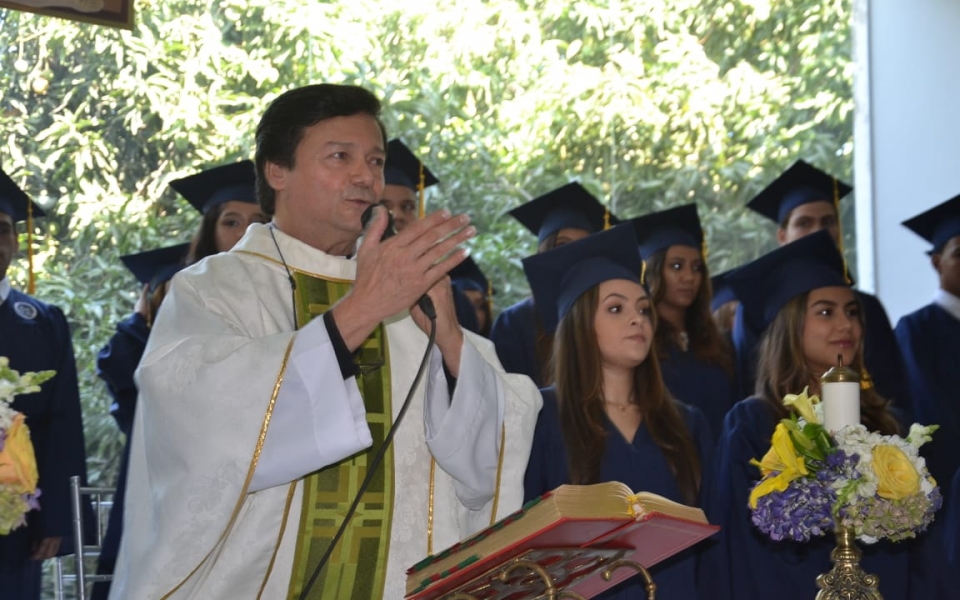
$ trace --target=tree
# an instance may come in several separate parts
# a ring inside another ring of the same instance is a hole
[[[188,239],[199,218],[166,187],[169,181],[202,168],[251,156],[255,125],[267,102],[287,88],[321,80],[365,84],[385,99],[387,129],[410,145],[442,180],[429,203],[470,213],[481,232],[472,249],[498,289],[497,305],[503,307],[527,293],[518,260],[534,250],[534,239],[503,214],[517,204],[577,177],[623,218],[696,200],[708,233],[711,265],[715,273],[746,261],[772,246],[772,227],[742,209],[746,200],[800,156],[850,181],[852,141],[850,6],[848,2],[741,0],[601,2],[495,0],[434,5],[412,2],[299,3],[292,0],[165,1],[141,3],[136,31],[124,32],[0,10],[0,125],[6,134],[0,153],[3,168],[52,211],[38,229],[39,297],[64,307],[73,326],[85,406],[92,479],[110,483],[118,444],[103,386],[94,375],[94,355],[133,306],[138,287],[116,260],[119,255]],[[23,269],[11,273],[22,284]]]

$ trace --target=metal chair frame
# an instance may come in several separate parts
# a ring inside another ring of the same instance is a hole
[[[87,600],[86,584],[90,583],[111,581],[112,576],[88,573],[83,559],[99,556],[105,531],[108,514],[112,507],[115,489],[106,487],[81,486],[79,476],[72,476],[70,481],[72,524],[75,547],[75,554],[55,558],[55,600],[65,600],[65,584],[72,582],[76,591],[76,600]],[[93,544],[84,538],[83,499],[84,495],[90,497],[93,507],[96,525],[96,538]],[[64,570],[64,562],[73,562],[73,574]]]

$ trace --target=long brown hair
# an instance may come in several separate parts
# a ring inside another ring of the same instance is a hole
[[[692,304],[686,309],[684,319],[691,349],[698,359],[706,363],[720,366],[729,375],[733,375],[733,367],[732,348],[719,329],[711,311],[712,290],[709,271],[701,252],[700,256],[703,261],[702,282]],[[651,254],[647,261],[647,275],[655,306],[664,300],[666,293],[666,285],[662,285],[664,268],[668,249],[664,249]],[[656,329],[655,342],[660,355],[667,356],[670,349],[675,346],[678,333],[671,323],[662,321]]]
[[[809,293],[805,293],[790,300],[779,312],[767,329],[759,346],[759,359],[755,393],[767,403],[777,419],[786,418],[790,411],[782,403],[784,395],[798,393],[815,381],[818,375],[812,372],[804,358],[803,345],[803,333],[806,316]],[[888,409],[889,403],[872,388],[860,391],[861,421],[868,429],[888,435],[900,433],[900,426]],[[862,343],[850,367],[858,372],[863,372]],[[859,320],[863,325],[862,315]]]
[[[598,286],[594,286],[577,300],[568,314],[561,319],[555,336],[551,369],[558,399],[561,428],[568,453],[568,466],[572,484],[598,483],[601,464],[606,445],[606,437],[601,358],[594,321],[599,302]],[[686,503],[696,505],[701,479],[701,466],[694,442],[685,424],[677,403],[669,394],[663,382],[655,349],[651,348],[649,356],[634,371],[634,396],[652,438],[665,455]]]

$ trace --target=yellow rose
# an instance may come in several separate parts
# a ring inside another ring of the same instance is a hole
[[[7,435],[3,448],[0,452],[0,483],[11,485],[21,493],[34,493],[36,489],[38,480],[38,474],[34,450],[31,442],[29,429],[24,422],[24,417],[23,413],[18,413],[15,417],[11,426],[7,431]]]
[[[920,492],[920,475],[910,460],[899,448],[889,445],[879,445],[872,450],[872,463],[874,472],[878,479],[878,495],[884,498],[896,500],[905,498]]]

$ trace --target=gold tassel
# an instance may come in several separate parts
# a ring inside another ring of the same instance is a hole
[[[869,390],[874,387],[872,378],[865,366],[861,368],[860,386],[861,390]]]
[[[641,260],[641,268],[640,281],[641,285],[646,285],[645,278],[647,267],[647,265],[645,260]]]
[[[36,287],[34,268],[33,243],[33,202],[27,198],[27,235],[28,275],[28,295],[35,295]]]
[[[608,207],[605,208],[604,216],[603,231],[609,230],[611,226],[610,219],[610,211]]]
[[[425,170],[424,165],[421,161],[419,164],[419,181],[418,185],[419,203],[419,218],[422,219],[425,217]]]
[[[489,314],[488,318],[492,319],[493,313],[493,289],[492,284],[488,279],[487,291],[486,289],[487,295],[486,300]]]
[[[705,262],[707,260],[709,252],[707,241],[705,235],[704,238],[702,242],[701,253],[702,251],[702,258]]]

